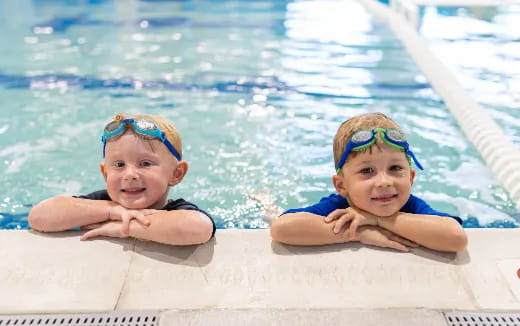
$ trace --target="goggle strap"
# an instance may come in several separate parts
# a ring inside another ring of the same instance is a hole
[[[353,143],[350,141],[348,142],[344,152],[342,155],[338,164],[337,173],[338,175],[340,172],[342,167],[345,163],[348,156],[351,151],[360,151],[365,149],[371,146],[376,140],[374,131],[372,131],[372,137],[366,141],[360,142],[359,141],[359,145],[352,146]]]
[[[399,150],[404,150],[406,149],[402,146],[394,143],[390,140],[385,137],[383,137],[383,141],[389,146],[394,149]]]
[[[135,133],[146,136],[150,136],[155,138],[161,140],[175,157],[180,161],[181,160],[181,156],[174,146],[170,143],[166,137],[165,133],[161,130],[154,124],[156,129],[143,129],[139,127],[136,120],[132,119],[125,119],[117,122],[120,123],[118,127],[112,131],[106,132],[105,128],[105,133],[102,137],[103,147],[103,157],[105,157],[105,153],[106,143],[109,139],[125,130],[127,124],[131,124]]]
[[[407,155],[410,164],[411,166],[411,162],[410,157],[413,161],[415,166],[421,170],[425,170],[422,166],[418,161],[414,154],[409,148],[408,143],[404,142],[398,142],[404,144],[402,145],[397,143],[397,141],[393,140],[388,137],[386,132],[385,131],[383,139],[387,145],[388,144],[391,147],[398,150],[404,150],[406,155]]]
[[[164,138],[164,140],[163,142],[170,151],[177,159],[177,160],[181,161],[181,156],[175,148],[169,141],[168,139]]]
[[[408,149],[406,152],[407,155],[413,159],[415,166],[421,170],[425,170],[424,169],[417,159],[416,158],[414,154],[411,150]]]
[[[376,141],[376,138],[374,137],[372,137],[369,141],[364,144],[360,145],[357,146],[352,149],[352,151],[361,151],[372,146]]]
[[[383,135],[378,136],[388,145],[392,148],[398,150],[404,151],[411,167],[411,159],[414,163],[420,170],[424,170],[424,169],[410,149],[408,143],[405,141],[401,142],[396,140],[392,140],[387,134],[388,129],[382,128],[376,128],[372,130],[373,135],[369,140],[359,143],[361,144],[354,147],[353,148],[351,140],[347,145],[345,151],[342,156],[338,164],[339,167],[336,169],[336,173],[339,174],[341,173],[342,167],[345,163],[347,158],[350,151],[360,151],[365,149],[373,145],[376,141],[376,134],[379,133]]]

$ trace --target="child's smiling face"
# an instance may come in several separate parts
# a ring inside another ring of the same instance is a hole
[[[366,150],[359,152],[356,156],[349,158],[343,167],[340,175],[334,177],[334,182],[339,194],[349,199],[349,204],[380,217],[390,216],[398,212],[405,204],[409,198],[415,173],[411,168],[404,152],[392,148],[381,141],[378,141],[376,146],[372,146],[371,150]]]
[[[116,139],[107,143],[105,160],[101,165],[101,170],[106,182],[108,194],[113,201],[126,208],[133,209],[139,209],[150,208],[161,209],[166,205],[169,188],[182,180],[183,173],[179,180],[177,168],[179,163],[160,140],[155,139],[151,140],[144,139],[131,131],[128,131]]]

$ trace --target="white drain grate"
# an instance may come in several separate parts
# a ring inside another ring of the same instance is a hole
[[[445,312],[444,316],[448,325],[451,326],[520,326],[520,313],[483,313]]]
[[[113,313],[85,314],[70,314],[36,315],[0,315],[0,326],[157,326],[159,321],[159,312],[115,312]]]

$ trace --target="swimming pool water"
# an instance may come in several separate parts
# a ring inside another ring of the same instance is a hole
[[[494,7],[479,7],[445,8],[427,7],[423,9],[423,18],[420,32],[426,38],[435,54],[449,67],[464,88],[477,100],[503,129],[505,133],[513,143],[520,147],[520,4]]]
[[[60,194],[82,194],[104,188],[98,166],[101,159],[101,129],[115,112],[160,114],[171,120],[182,133],[185,159],[190,163],[189,175],[169,193],[172,198],[182,197],[194,202],[214,215],[219,228],[255,228],[268,226],[257,203],[250,195],[266,188],[282,208],[308,205],[333,191],[332,139],[340,123],[354,114],[379,110],[395,118],[408,134],[414,151],[426,170],[418,172],[413,192],[427,199],[434,208],[462,216],[467,226],[509,227],[518,225],[520,217],[506,193],[487,169],[478,153],[463,135],[456,122],[396,38],[361,6],[354,1],[125,1],[16,1],[1,1],[0,20],[0,64],[0,228],[27,228],[26,218],[30,207],[43,199]]]

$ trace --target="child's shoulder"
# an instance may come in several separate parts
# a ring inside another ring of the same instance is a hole
[[[216,225],[214,220],[212,216],[207,212],[201,209],[196,205],[190,202],[183,199],[184,198],[178,198],[180,199],[172,200],[174,199],[169,199],[166,205],[163,209],[164,210],[170,211],[175,210],[190,210],[197,211],[203,214],[208,217],[211,222],[213,226],[213,231],[212,236],[214,236],[216,229]]]
[[[321,198],[319,202],[310,206],[300,208],[296,208],[290,209],[282,213],[282,214],[302,212],[307,212],[313,214],[322,216],[326,216],[336,209],[345,208],[349,206],[348,202],[345,198],[340,195],[336,193],[333,193],[328,196]]]
[[[462,224],[462,219],[458,216],[438,211],[430,206],[426,201],[412,194],[411,193],[408,200],[401,210],[402,212],[414,214],[430,215],[441,216],[451,217],[455,219],[460,224]]]
[[[172,199],[168,199],[166,206],[162,209],[167,210],[180,210],[184,209],[191,210],[200,210],[200,208],[196,205],[182,198],[179,198],[174,200]]]
[[[108,194],[108,191],[105,189],[103,189],[84,195],[73,196],[73,197],[78,198],[96,200],[106,200],[110,201],[112,200]]]

